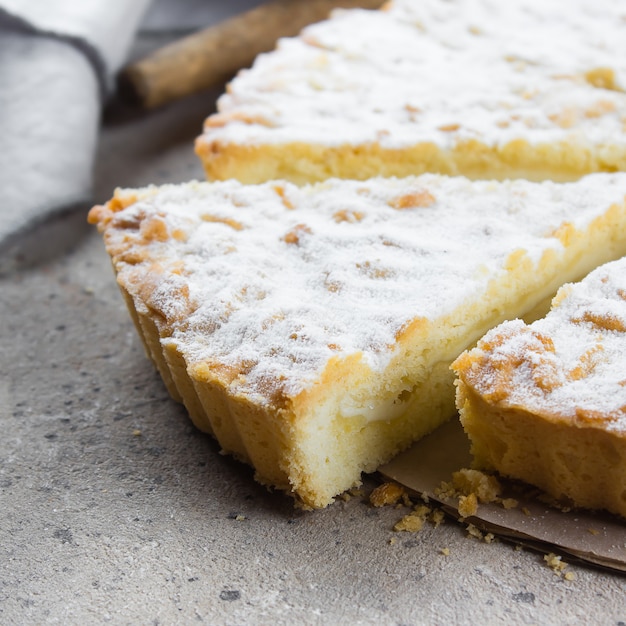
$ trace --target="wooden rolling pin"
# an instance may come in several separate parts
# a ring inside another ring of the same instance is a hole
[[[274,0],[177,41],[126,67],[120,74],[118,84],[123,97],[146,108],[151,109],[222,83],[232,77],[240,68],[249,66],[259,53],[273,49],[278,38],[297,35],[304,26],[325,19],[334,8],[378,8],[383,4],[383,0]]]

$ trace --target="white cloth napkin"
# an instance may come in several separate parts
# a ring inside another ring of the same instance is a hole
[[[48,216],[89,202],[93,161],[98,133],[101,107],[114,75],[124,61],[140,20],[151,0],[0,0],[0,186],[2,201],[0,205],[0,256],[20,234]]]

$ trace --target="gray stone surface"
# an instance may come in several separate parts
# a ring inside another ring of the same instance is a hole
[[[406,510],[373,509],[359,496],[317,512],[296,511],[289,499],[255,484],[250,469],[219,453],[217,444],[194,429],[181,407],[169,399],[163,385],[145,357],[119,294],[99,235],[84,226],[85,209],[37,231],[21,242],[23,257],[31,263],[0,277],[0,423],[0,624],[393,624],[618,624],[626,622],[626,578],[572,564],[573,582],[553,574],[540,555],[500,542],[488,544],[468,537],[462,525],[449,521],[438,528],[428,525],[419,534],[394,533],[391,528]],[[96,171],[96,201],[106,201],[115,185],[133,186],[203,177],[191,145],[216,94],[208,94],[142,118],[114,112],[105,124]],[[366,477],[366,493],[376,482]],[[72,249],[59,251],[70,240]]]

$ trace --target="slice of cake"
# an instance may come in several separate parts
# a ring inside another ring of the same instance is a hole
[[[529,325],[518,320],[506,322],[486,334],[477,347],[459,357],[452,366],[458,374],[457,401],[463,425],[471,440],[476,465],[533,484],[558,499],[567,499],[582,507],[608,510],[626,517],[626,262],[625,258],[596,269],[580,283],[566,285],[560,289],[547,316]]]
[[[323,507],[337,494],[359,482],[361,471],[370,471],[455,414],[452,360],[494,325],[529,310],[553,295],[563,282],[580,277],[599,264],[626,254],[626,174],[588,176],[577,183],[480,182],[429,175],[410,179],[334,180],[301,188],[285,182],[246,186],[234,181],[118,191],[108,204],[93,208],[89,217],[102,231],[127,303],[148,351],[174,398],[182,400],[198,427],[215,435],[224,450],[254,465],[259,480],[294,494],[305,506]]]
[[[510,3],[487,0],[394,0],[378,11],[356,10],[336,11],[330,19],[305,29],[299,37],[280,40],[276,50],[260,56],[251,69],[240,72],[218,103],[218,112],[207,119],[204,132],[197,140],[197,151],[210,179],[235,179],[254,183],[282,177],[300,184],[335,177],[362,179],[374,176],[401,176],[430,172],[481,178],[512,178],[573,180],[589,172],[626,170],[626,5],[616,0],[516,0]]]

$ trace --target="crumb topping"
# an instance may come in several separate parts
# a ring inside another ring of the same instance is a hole
[[[118,191],[114,203],[94,209],[90,219],[99,223],[119,274],[118,279],[162,320],[171,338],[190,366],[200,363],[204,369],[229,373],[232,392],[250,394],[263,404],[279,387],[283,395],[292,396],[314,384],[331,359],[358,358],[374,371],[382,371],[393,357],[397,337],[418,318],[427,323],[470,302],[517,262],[537,263],[548,250],[560,255],[564,244],[553,234],[564,221],[581,230],[626,194],[626,175],[593,175],[573,184],[476,181],[431,175],[406,179],[374,179],[366,183],[336,180],[301,188],[286,183],[244,186],[234,181],[165,186],[137,191]],[[408,198],[402,211],[393,207],[398,198]],[[337,221],[337,214],[356,217]]]
[[[522,137],[533,144],[560,141],[607,143],[623,142],[626,113],[626,47],[623,5],[616,0],[550,0],[525,0],[501,3],[484,0],[396,0],[384,11],[335,11],[331,19],[306,28],[300,37],[281,39],[276,50],[258,57],[252,69],[240,72],[219,101],[219,113],[207,120],[205,140],[245,144],[297,142],[332,145],[378,142],[391,149],[428,141],[445,148],[477,140],[490,145],[505,145]]]
[[[626,433],[626,332],[626,258],[601,266],[580,282],[562,287],[554,300],[552,310],[545,318],[528,325],[518,320],[505,323],[489,332],[469,354],[468,369],[462,367],[463,355],[459,360],[461,377],[467,379],[485,398],[504,406],[524,406],[531,412],[569,421],[578,425],[601,426],[609,430]]]

